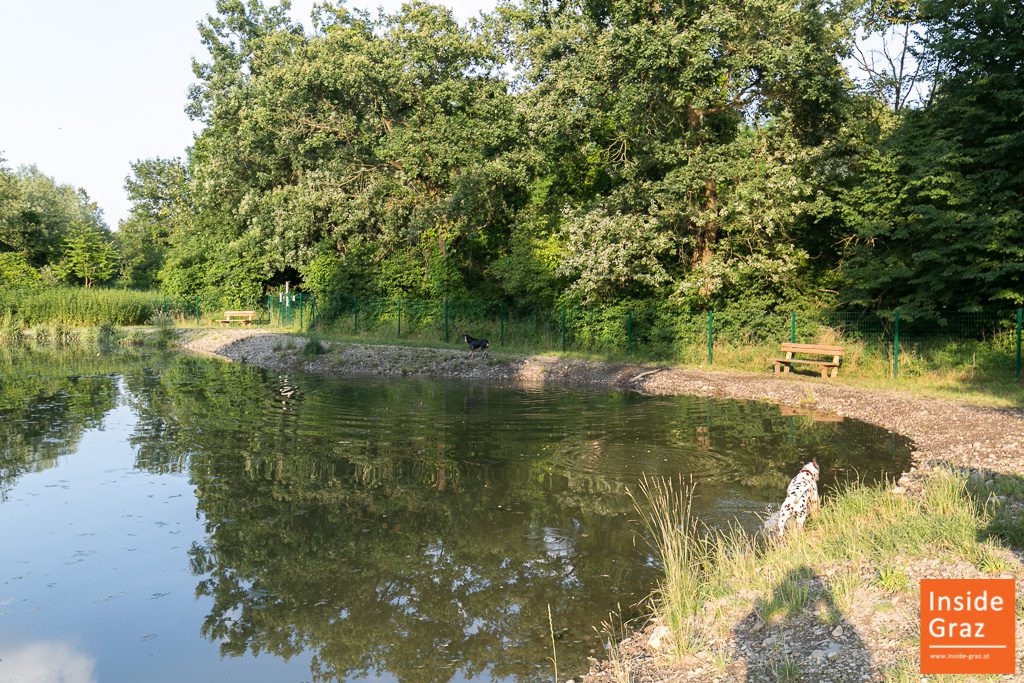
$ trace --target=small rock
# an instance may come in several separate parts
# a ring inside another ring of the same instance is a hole
[[[897,494],[905,494],[906,492],[906,488],[902,486],[897,486],[892,489],[892,493]]]
[[[844,634],[844,630],[842,625],[838,625],[832,632],[832,636],[835,638],[841,638]]]
[[[664,625],[662,625],[655,628],[647,642],[647,646],[652,650],[660,652],[666,645],[666,641],[670,638],[670,628]]]

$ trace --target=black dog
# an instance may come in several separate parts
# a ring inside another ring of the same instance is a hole
[[[479,350],[486,350],[489,346],[489,341],[486,339],[480,339],[474,338],[468,335],[463,335],[462,338],[464,342],[468,345],[471,352]]]

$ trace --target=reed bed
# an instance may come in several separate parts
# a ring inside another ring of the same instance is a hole
[[[148,324],[159,312],[174,311],[174,305],[160,293],[115,289],[60,287],[46,287],[33,289],[0,291],[0,320],[27,328],[44,325],[61,324],[74,327],[109,325],[124,326]]]

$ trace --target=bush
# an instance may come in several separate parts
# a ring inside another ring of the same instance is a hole
[[[325,354],[328,350],[323,343],[317,338],[313,336],[310,336],[302,348],[302,355],[306,357],[313,357]]]
[[[5,288],[15,287],[20,288],[33,288],[39,286],[42,280],[40,273],[28,263],[24,257],[15,253],[0,253],[0,287]]]

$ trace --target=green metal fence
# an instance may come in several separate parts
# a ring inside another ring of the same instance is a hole
[[[308,294],[301,292],[281,292],[266,295],[264,312],[268,323],[274,326],[285,328],[292,328],[298,331],[304,331],[311,327],[317,315],[315,298]]]
[[[939,319],[918,319],[895,312],[730,309],[707,311],[685,311],[646,302],[584,307],[561,303],[548,308],[518,307],[505,302],[465,299],[380,298],[339,296],[320,302],[299,293],[292,293],[292,301],[273,294],[266,299],[271,323],[302,330],[318,324],[344,336],[428,343],[458,343],[463,334],[490,339],[492,348],[529,351],[548,350],[608,353],[713,365],[721,354],[768,353],[781,342],[850,344],[862,362],[884,363],[887,374],[895,377],[944,366],[973,367],[990,375],[1021,377],[1021,310],[946,313]]]

